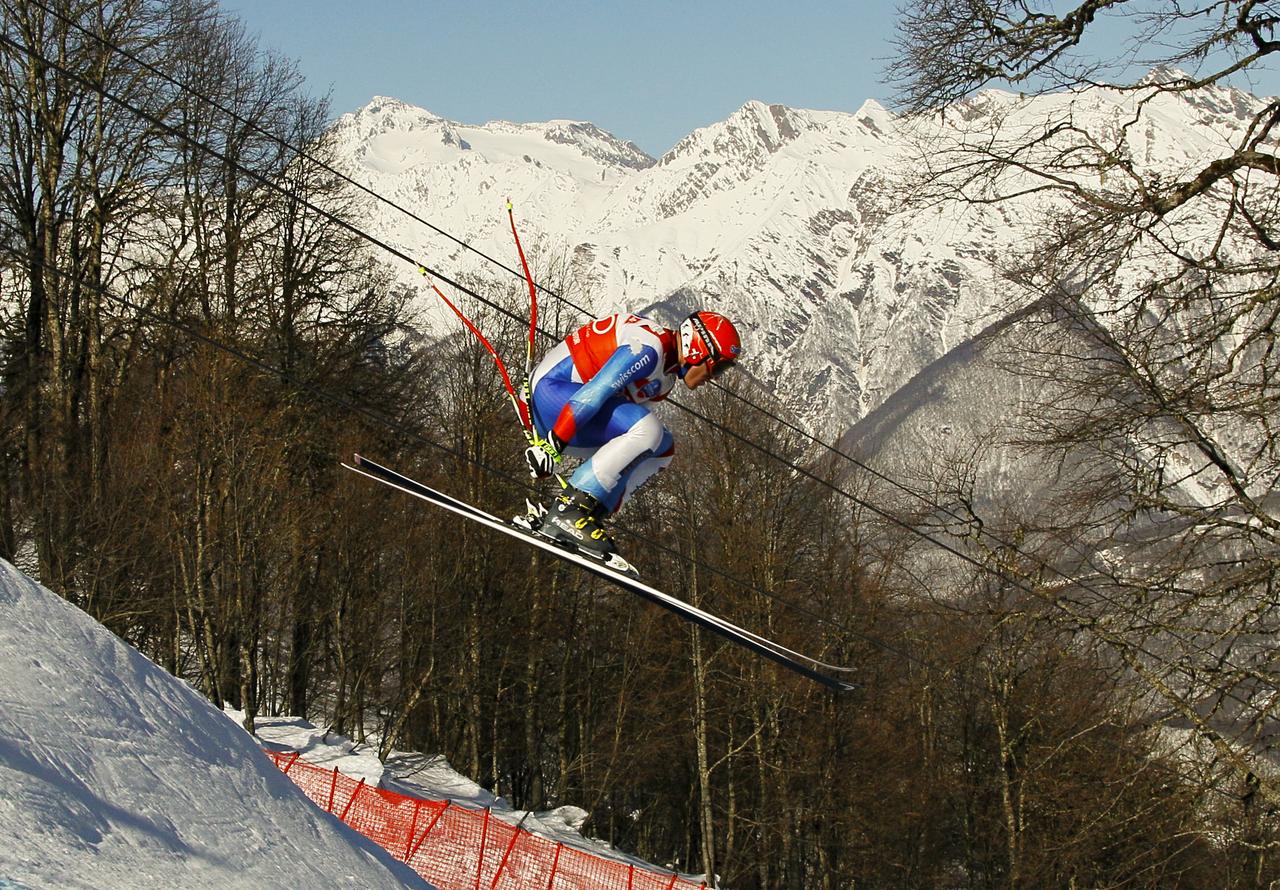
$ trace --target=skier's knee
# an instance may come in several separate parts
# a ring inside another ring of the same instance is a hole
[[[624,435],[633,442],[638,452],[649,452],[658,453],[664,444],[670,443],[671,439],[670,434],[658,419],[652,413],[647,413],[634,424]]]

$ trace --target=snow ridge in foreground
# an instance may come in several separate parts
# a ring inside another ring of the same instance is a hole
[[[0,561],[0,819],[5,837],[0,843],[0,886],[40,888],[234,887],[301,886],[380,888],[429,887],[418,875],[367,839],[318,809],[263,755],[254,740],[187,685],[160,668],[70,604]]]

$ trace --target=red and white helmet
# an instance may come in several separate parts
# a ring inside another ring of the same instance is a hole
[[[714,371],[736,361],[741,352],[741,343],[739,335],[733,324],[721,314],[709,311],[697,311],[683,321],[679,330],[682,359],[686,365],[693,366],[708,362],[710,371]]]

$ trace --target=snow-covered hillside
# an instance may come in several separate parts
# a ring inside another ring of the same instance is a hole
[[[1115,358],[1081,329],[1081,320],[1064,318],[1044,301],[996,322],[929,365],[836,440],[836,448],[877,471],[870,475],[851,463],[843,469],[863,486],[868,500],[956,545],[965,546],[979,532],[1003,534],[981,524],[1012,517],[1029,527],[1048,528],[1067,520],[1063,499],[1099,471],[1087,450],[1064,457],[1050,456],[1015,443],[1036,438],[1032,430],[1041,404],[1066,404],[1071,398],[1050,372],[1024,373],[1023,364],[1046,338],[1073,354]],[[950,561],[946,554],[927,549],[919,558],[936,560],[933,571]]]
[[[255,741],[194,691],[133,650],[73,606],[0,561],[0,824],[0,886],[12,888],[217,888],[316,887],[393,888],[429,886],[410,869],[315,806],[263,754]]]
[[[504,208],[507,196],[514,201],[525,241],[568,256],[588,287],[591,311],[643,310],[671,323],[696,304],[720,309],[741,323],[751,369],[820,432],[839,432],[877,406],[925,366],[1012,310],[993,263],[1024,238],[1039,209],[1033,199],[987,208],[945,206],[904,213],[895,177],[902,172],[908,136],[900,120],[872,100],[851,113],[814,111],[750,102],[724,121],[693,132],[658,160],[586,123],[462,125],[392,99],[380,98],[337,121],[335,134],[341,165],[359,181],[485,252],[516,265]],[[1238,134],[1258,100],[1237,91],[1214,88],[1183,96],[1165,95],[1148,105],[1136,163],[1175,174],[1219,152]],[[994,90],[972,98],[942,117],[943,126],[980,130],[984,119],[1002,117],[1004,127],[1031,127],[1070,106],[1075,117],[1118,127],[1133,116],[1135,95],[1097,89],[1028,100]],[[507,274],[386,205],[370,203],[369,230],[444,272],[473,271],[501,281]],[[416,280],[412,268],[397,268],[406,282]],[[457,325],[441,308],[440,326]]]

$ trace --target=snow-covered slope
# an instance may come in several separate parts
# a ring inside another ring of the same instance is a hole
[[[332,817],[319,811],[261,752],[254,740],[194,691],[134,651],[79,610],[0,561],[0,864],[0,886],[39,888],[195,888],[336,887],[373,888],[428,887],[414,872]]]
[[[964,538],[979,530],[974,517],[997,524],[1009,516],[1026,527],[1050,527],[1065,520],[1061,499],[1090,476],[1087,451],[1064,458],[1041,453],[1018,443],[1037,440],[1033,430],[1044,404],[1066,405],[1071,399],[1048,367],[1033,375],[1022,371],[1030,353],[1044,354],[1043,343],[1048,339],[1071,354],[1115,358],[1081,329],[1082,322],[1065,318],[1044,301],[1001,319],[928,365],[838,439],[835,447],[884,476],[867,475],[851,463],[845,470],[867,487],[869,499],[901,518]]]
[[[382,97],[337,121],[334,133],[341,163],[359,181],[511,266],[517,265],[503,207],[512,197],[526,243],[540,243],[554,254],[567,254],[587,285],[591,311],[646,310],[671,323],[696,304],[722,310],[741,323],[752,369],[821,432],[839,431],[872,410],[920,369],[1013,309],[993,270],[994,262],[1023,240],[1039,209],[1033,198],[994,208],[945,206],[905,213],[894,180],[903,168],[907,135],[899,119],[871,100],[851,113],[802,110],[752,101],[720,123],[693,132],[657,161],[590,125],[565,122],[464,126]],[[1162,95],[1146,108],[1143,131],[1132,139],[1137,164],[1175,175],[1216,154],[1236,136],[1259,101],[1235,90],[1211,89],[1190,95]],[[940,118],[944,127],[979,129],[1000,117],[1005,128],[1032,127],[1070,106],[1073,116],[1117,128],[1133,116],[1135,96],[1098,89],[1029,100],[993,90],[966,101]],[[500,281],[506,274],[387,206],[370,204],[371,231],[449,273],[471,270]],[[400,268],[405,281],[415,280],[412,268]],[[440,325],[457,325],[442,309]]]

